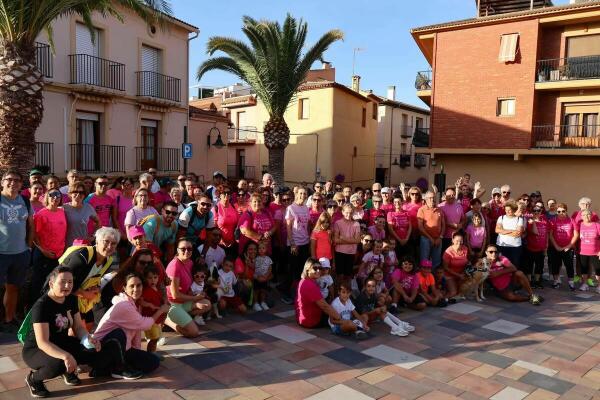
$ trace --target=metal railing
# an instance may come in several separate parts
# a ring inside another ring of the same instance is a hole
[[[136,71],[137,83],[137,96],[150,97],[177,102],[181,102],[181,80],[177,78],[150,71]]]
[[[227,175],[229,179],[256,179],[255,171],[257,169],[253,166],[229,165],[227,167]]]
[[[69,169],[76,169],[82,172],[96,172],[101,173],[122,172],[126,172],[125,165],[125,146],[102,145],[88,144],[70,144],[70,164]]]
[[[410,166],[411,162],[411,155],[409,154],[401,154],[400,157],[400,167],[403,168]]]
[[[415,147],[429,147],[430,145],[430,141],[429,128],[416,128],[414,132],[413,140],[412,142]]]
[[[412,136],[413,134],[413,127],[410,125],[401,125],[400,128],[400,136],[403,138],[408,138]]]
[[[69,55],[70,63],[70,84],[85,84],[122,91],[125,91],[125,65],[117,62],[85,54],[74,54]]]
[[[36,147],[35,158],[35,165],[42,167],[47,167],[49,173],[54,173],[54,155],[53,144],[55,143],[49,142],[35,142]]]
[[[565,80],[576,80],[600,78],[600,55],[575,57],[541,60],[537,62],[536,82],[541,82]]]
[[[250,142],[254,143],[257,138],[257,128],[254,126],[242,126],[240,127],[232,127],[228,128],[228,142]]]
[[[53,77],[53,64],[51,47],[47,44],[38,42],[35,43],[36,55],[36,64],[39,70],[44,77],[51,78]]]
[[[553,148],[557,147],[570,148],[596,148],[600,147],[600,125],[543,125],[539,126],[533,126],[532,131],[533,143],[533,147],[544,148]]]
[[[431,90],[432,86],[432,73],[431,69],[426,71],[419,71],[416,76],[415,83],[415,88],[418,90]]]
[[[135,147],[136,165],[136,171],[146,170],[149,168],[155,168],[160,171],[169,172],[180,171],[181,149],[177,148],[147,147]]]
[[[425,167],[427,164],[427,159],[425,155],[423,154],[415,154],[414,161],[414,167],[419,168]]]

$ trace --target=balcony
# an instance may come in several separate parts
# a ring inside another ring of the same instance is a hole
[[[535,88],[539,90],[551,90],[573,88],[589,88],[600,87],[600,55],[586,56],[543,60],[537,61],[536,78]]]
[[[153,167],[164,172],[180,172],[181,149],[177,148],[147,147],[135,147],[136,163],[136,171],[143,171]]]
[[[600,125],[559,125],[557,126],[548,125],[534,126],[532,130],[533,138],[533,148],[580,148],[595,149],[600,148],[600,136],[599,138],[600,129]]]
[[[412,144],[413,142],[413,146],[418,147],[424,148],[430,147],[430,141],[429,128],[421,128],[419,127],[415,129]]]
[[[48,173],[54,174],[54,154],[53,143],[49,142],[35,142],[36,147],[35,160],[35,165],[41,169],[47,169]]]
[[[432,104],[431,103],[432,87],[432,73],[431,69],[426,71],[421,71],[417,73],[415,81],[415,87],[417,91],[417,96],[424,102],[428,105]]]
[[[401,154],[400,157],[400,167],[403,168],[409,167],[411,163],[411,155],[409,154]]]
[[[125,165],[125,146],[100,145],[90,144],[81,144],[70,144],[70,164],[69,169],[76,169],[82,172],[99,173],[126,172]]]
[[[53,78],[53,66],[52,53],[51,49],[49,45],[44,43],[37,42],[35,43],[36,55],[36,64],[38,68],[44,77],[49,78]]]
[[[137,85],[137,96],[144,98],[149,101],[167,104],[172,103],[180,103],[181,99],[181,80],[177,78],[150,71],[136,71]]]
[[[408,125],[401,125],[400,128],[400,136],[403,138],[408,138],[412,137],[413,133],[413,129],[412,126]]]
[[[427,166],[427,160],[426,155],[422,154],[415,154],[414,161],[414,167],[418,168],[422,168]]]
[[[88,90],[94,92],[100,92],[106,94],[117,91],[121,92],[125,90],[125,65],[117,62],[85,54],[74,54],[69,55],[70,67],[70,84],[76,85],[80,85],[82,89]]]
[[[229,165],[228,165],[227,168],[227,175],[229,179],[248,179],[252,180],[256,179],[255,168],[254,166]]]
[[[256,143],[257,135],[257,128],[254,126],[242,126],[240,127],[232,127],[228,128],[228,144],[252,144]]]

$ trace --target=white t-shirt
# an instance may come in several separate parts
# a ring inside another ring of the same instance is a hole
[[[326,299],[329,295],[329,287],[333,285],[334,281],[331,275],[327,274],[322,276],[317,279],[317,283],[320,289],[322,297]]]
[[[497,225],[501,226],[502,229],[509,230],[513,230],[522,229],[524,225],[524,221],[522,217],[515,217],[517,216],[509,217],[505,215],[499,217],[497,221]],[[497,238],[497,246],[513,247],[517,247],[521,246],[522,242],[522,237],[514,237],[509,235],[499,234]]]
[[[340,316],[342,320],[352,320],[352,312],[354,311],[355,307],[349,298],[344,305],[339,298],[340,297],[336,297],[331,304],[331,305]],[[329,318],[329,323],[332,328],[334,325]]]
[[[255,267],[254,276],[257,277],[262,277],[268,274],[269,268],[273,263],[270,257],[266,256],[257,256],[255,259]]]
[[[199,284],[194,281],[191,286],[190,289],[192,293],[193,296],[200,294],[204,292],[204,282],[203,282],[200,284]]]
[[[287,207],[285,218],[286,222],[293,220],[292,229],[292,238],[295,245],[299,246],[308,244],[310,240],[310,236],[308,230],[308,224],[310,220],[309,208],[303,205],[293,204]],[[288,237],[288,244],[291,244]]]
[[[237,279],[233,271],[226,272],[222,269],[218,270],[219,280],[219,288],[222,296],[229,297],[235,297],[235,292],[233,286],[237,283]]]
[[[222,264],[226,255],[224,249],[218,245],[216,248],[209,247],[206,253],[205,258],[206,265],[211,269],[211,275],[212,273],[213,263],[216,263],[216,267],[220,267]],[[201,255],[204,247],[203,244],[197,248]]]
[[[365,264],[365,268],[362,275],[366,277],[377,267],[382,265],[384,258],[383,254],[375,255],[371,250],[363,256],[362,260]]]

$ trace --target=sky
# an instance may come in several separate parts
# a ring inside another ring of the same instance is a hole
[[[423,107],[427,106],[416,97],[414,85],[416,72],[431,69],[410,34],[411,28],[455,20],[471,18],[476,15],[475,0],[261,0],[226,0],[216,1],[194,0],[170,0],[175,16],[198,27],[200,31],[199,37],[190,43],[190,85],[201,85],[207,87],[220,87],[229,85],[238,81],[237,77],[220,71],[213,71],[206,74],[200,83],[195,80],[195,72],[200,64],[207,59],[206,44],[209,37],[222,36],[244,39],[241,29],[243,16],[248,15],[254,18],[283,21],[287,13],[297,18],[303,18],[308,24],[307,45],[314,43],[319,36],[331,29],[341,29],[345,36],[344,41],[334,43],[325,54],[324,59],[331,62],[336,69],[336,81],[350,86],[353,67],[353,55],[356,48],[362,49],[356,53],[354,72],[361,76],[361,88],[385,96],[389,85],[396,85],[396,100]],[[555,5],[567,4],[569,0],[554,0]]]

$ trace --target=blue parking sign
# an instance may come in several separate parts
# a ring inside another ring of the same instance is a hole
[[[192,144],[190,143],[183,143],[182,146],[182,158],[187,159],[191,159],[192,157],[193,152],[192,149]]]

